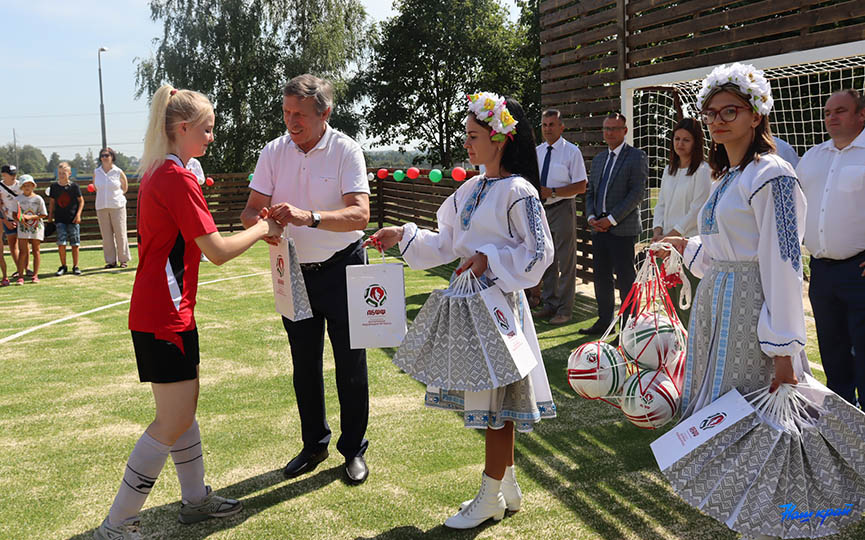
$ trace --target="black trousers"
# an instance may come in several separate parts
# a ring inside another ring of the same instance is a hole
[[[865,278],[859,265],[865,261],[865,252],[844,261],[824,260],[812,257],[810,263],[811,273],[809,295],[815,319],[820,353],[827,378],[827,387],[854,405],[859,401],[859,406],[865,406]]]
[[[324,348],[324,333],[326,327],[334,355],[336,382],[340,408],[340,433],[336,448],[347,460],[365,453],[368,443],[364,436],[368,424],[369,400],[366,355],[365,349],[350,349],[345,266],[364,263],[359,241],[356,249],[339,261],[319,270],[304,270],[303,274],[313,313],[313,318],[294,322],[283,317],[283,323],[289,339],[293,366],[293,382],[300,417],[304,452],[314,452],[327,447],[331,437],[331,431],[326,418],[322,360]]]
[[[615,303],[614,289],[618,288],[620,295],[620,299],[623,303],[636,279],[635,252],[636,236],[617,236],[608,232],[592,233],[594,282],[594,290],[598,306],[599,324],[607,325],[613,320]]]

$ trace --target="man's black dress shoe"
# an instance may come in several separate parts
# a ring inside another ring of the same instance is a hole
[[[294,478],[298,476],[312,471],[316,468],[318,464],[325,460],[329,455],[326,448],[317,452],[309,453],[303,450],[284,467],[283,473],[286,478]]]
[[[604,333],[609,325],[609,323],[602,325],[597,323],[587,328],[582,328],[578,330],[578,333],[584,335],[599,335]]]
[[[369,474],[369,470],[362,456],[357,456],[346,461],[345,470],[349,482],[356,484],[359,484],[365,481]]]

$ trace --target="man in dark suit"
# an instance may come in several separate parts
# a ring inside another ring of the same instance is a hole
[[[609,148],[593,158],[586,193],[586,214],[592,230],[594,286],[599,318],[591,327],[579,330],[581,334],[602,334],[613,320],[615,303],[614,284],[619,290],[620,298],[623,302],[636,278],[635,255],[635,245],[641,231],[640,204],[645,196],[648,173],[647,157],[644,152],[625,143],[627,130],[625,117],[618,113],[612,113],[603,121],[603,138]],[[614,271],[617,279],[614,283]]]

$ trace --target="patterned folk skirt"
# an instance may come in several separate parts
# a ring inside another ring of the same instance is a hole
[[[682,419],[686,418],[735,387],[743,395],[769,385],[774,375],[774,362],[760,348],[757,327],[764,300],[758,263],[745,261],[713,261],[710,271],[700,281],[691,311],[688,339],[688,348],[685,377],[682,390]],[[794,370],[799,378],[803,372],[810,372],[804,353],[793,360]]]
[[[663,471],[673,488],[687,503],[718,520],[748,539],[769,535],[784,538],[817,538],[836,533],[843,527],[861,519],[865,499],[865,415],[811,378],[805,352],[793,358],[794,371],[802,384],[797,387],[812,405],[801,411],[811,418],[797,429],[782,428],[754,412],[722,431]],[[713,261],[711,269],[700,282],[690,320],[687,365],[682,395],[683,418],[690,416],[735,387],[743,396],[770,384],[774,374],[773,360],[761,351],[756,329],[763,302],[759,268],[756,262]]]
[[[508,385],[487,390],[477,391],[464,391],[428,386],[425,395],[425,406],[464,412],[464,427],[479,429],[491,428],[496,429],[503,428],[506,421],[513,421],[516,431],[527,432],[533,431],[533,425],[543,419],[555,418],[556,411],[528,304],[523,291],[504,294],[514,311],[529,344],[538,360],[537,364],[526,377]]]

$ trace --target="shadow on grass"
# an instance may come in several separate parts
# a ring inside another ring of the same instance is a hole
[[[177,518],[180,508],[179,502],[148,508],[140,513],[145,532],[154,533],[157,528],[162,536],[169,538],[182,538],[190,540],[204,539],[219,531],[234,528],[263,510],[320,489],[333,482],[343,480],[343,465],[321,470],[298,481],[287,481],[282,473],[282,468],[273,470],[218,489],[219,495],[242,500],[244,508],[238,515],[221,519],[213,519],[189,526],[178,523]],[[68,540],[92,540],[94,529],[71,537]],[[249,494],[257,492],[280,483],[285,484],[267,492],[248,497]]]
[[[371,537],[363,536],[354,538],[354,540],[409,540],[425,538],[471,539],[476,537],[490,527],[495,527],[497,523],[492,520],[488,520],[474,529],[460,530],[453,529],[440,525],[427,531],[424,531],[414,526],[400,526]],[[505,519],[506,520],[510,514],[506,514]]]
[[[666,531],[712,530],[718,540],[738,537],[731,531],[725,536],[723,526],[694,510],[664,487],[663,480],[653,481],[648,473],[657,470],[649,444],[663,432],[643,430],[630,426],[610,405],[578,398],[568,384],[566,374],[567,362],[571,351],[581,344],[601,337],[574,334],[574,338],[543,350],[544,361],[558,416],[555,420],[541,422],[533,435],[516,437],[516,463],[519,474],[529,477],[572,512],[574,518],[599,539],[610,540],[632,537],[648,540],[661,540],[666,537],[659,531],[659,526]],[[592,298],[578,295],[573,316],[579,324],[596,316],[596,304]],[[561,422],[570,422],[572,427],[562,426]],[[537,329],[542,332],[544,325],[539,324]]]

